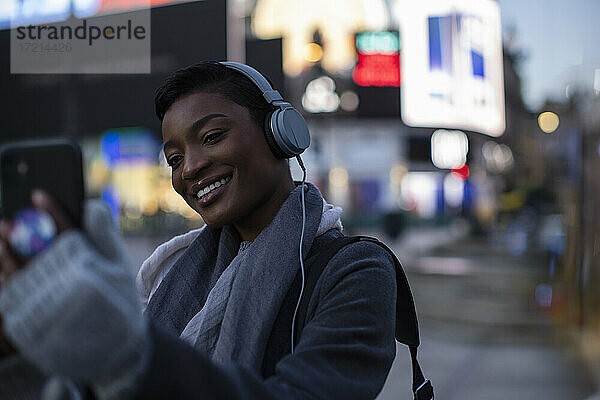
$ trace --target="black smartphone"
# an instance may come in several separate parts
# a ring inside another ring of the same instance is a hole
[[[49,193],[77,227],[81,227],[84,190],[81,148],[74,141],[64,138],[19,142],[4,145],[0,148],[1,202],[2,218],[12,220],[20,210],[31,207],[31,191],[37,188],[42,189]]]

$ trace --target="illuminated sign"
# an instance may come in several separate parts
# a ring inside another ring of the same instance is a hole
[[[356,44],[357,52],[364,53],[378,53],[389,54],[398,53],[400,50],[400,44],[399,37],[397,32],[387,32],[362,32],[356,34]]]
[[[499,5],[493,0],[472,1],[468,0],[433,0],[419,3],[398,1],[397,10],[403,44],[402,53],[402,120],[410,126],[440,127],[466,129],[494,136],[503,135],[505,127],[503,64]]]
[[[179,3],[194,1],[196,0],[91,0],[100,3],[98,10],[95,15],[100,15],[109,13],[122,12],[145,8],[162,6]]]
[[[356,35],[357,64],[352,73],[352,77],[355,83],[362,86],[389,86],[400,87],[400,42],[397,32],[363,32]]]
[[[305,46],[313,41],[313,35],[317,30],[321,35],[323,46],[323,56],[320,61],[322,66],[329,72],[338,72],[351,69],[355,63],[355,56],[353,42],[355,32],[363,30],[379,30],[388,29],[389,19],[386,5],[383,0],[355,0],[333,1],[311,0],[258,0],[252,16],[252,28],[257,37],[264,39],[283,38],[283,67],[286,74],[294,76],[300,74],[304,68],[311,65],[311,61],[305,58]]]
[[[69,18],[72,10],[74,17],[81,18],[134,10],[192,1],[195,0],[0,0],[0,29],[21,26],[63,21]]]
[[[104,163],[110,167],[114,167],[119,164],[123,163],[127,164],[136,163],[153,164],[156,160],[156,156],[159,152],[160,144],[154,135],[148,131],[142,128],[122,128],[105,132],[102,137],[101,142],[101,153]]]
[[[437,168],[444,169],[455,169],[465,165],[469,146],[467,137],[462,131],[448,131],[440,129],[432,133],[431,142],[431,158],[433,163]]]

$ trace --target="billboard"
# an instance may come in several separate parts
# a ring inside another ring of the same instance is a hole
[[[0,29],[6,29],[11,27],[33,25],[63,21],[69,18],[72,10],[74,16],[82,18],[141,9],[152,7],[186,2],[195,0],[0,0]]]
[[[502,43],[499,5],[494,0],[430,0],[426,2],[399,2],[398,12],[402,45],[401,67],[402,71],[401,112],[403,121],[410,126],[456,128],[470,130],[496,137],[504,134],[505,122]]]

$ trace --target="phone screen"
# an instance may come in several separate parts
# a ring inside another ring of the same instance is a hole
[[[31,191],[36,188],[43,189],[55,198],[72,220],[79,225],[81,221],[81,210],[83,198],[83,185],[81,152],[77,144],[66,139],[47,140],[16,143],[4,146],[0,151],[0,169],[2,173],[2,213],[5,218],[12,218],[19,209],[31,207]]]
[[[21,142],[5,145],[0,150],[1,192],[2,216],[6,220],[15,220],[14,225],[20,228],[18,237],[22,239],[16,246],[35,248],[37,235],[48,234],[52,231],[46,216],[37,214],[31,207],[31,191],[36,188],[44,190],[52,196],[67,215],[77,226],[81,227],[82,211],[82,204],[84,195],[81,151],[77,144],[67,139],[54,139],[48,140]]]

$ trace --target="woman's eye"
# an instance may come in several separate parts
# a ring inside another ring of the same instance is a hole
[[[167,164],[172,168],[177,166],[181,160],[182,157],[179,155],[175,155],[170,157],[167,159]]]
[[[217,130],[219,131],[214,131],[207,134],[204,138],[204,144],[208,144],[216,142],[221,136],[225,131],[221,130]]]

